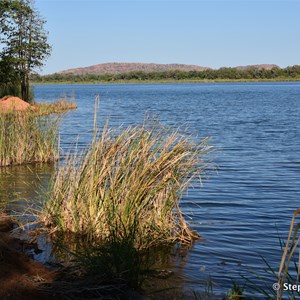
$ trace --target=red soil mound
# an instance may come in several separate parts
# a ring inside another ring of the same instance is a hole
[[[22,111],[26,110],[32,106],[18,97],[8,96],[6,96],[1,99],[0,100],[0,112],[15,111]]]

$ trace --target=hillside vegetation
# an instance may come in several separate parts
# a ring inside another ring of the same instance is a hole
[[[205,69],[200,71],[192,70],[186,71],[180,70],[158,71],[146,71],[138,70],[120,73],[109,73],[101,74],[89,73],[85,74],[71,73],[57,73],[49,75],[35,75],[31,77],[31,80],[36,83],[60,83],[64,82],[71,83],[85,83],[134,82],[147,81],[151,82],[184,81],[264,81],[262,80],[271,81],[293,81],[300,80],[300,66],[296,65],[285,68],[279,68],[278,66],[270,65],[257,65],[255,66],[251,66],[231,68],[226,67],[215,70],[213,69]]]
[[[146,72],[161,72],[178,70],[183,71],[202,71],[210,68],[195,65],[177,64],[166,64],[144,63],[102,63],[104,64],[99,64],[86,67],[70,69],[59,72],[57,73],[62,74],[73,74],[77,75],[90,74],[113,74],[133,72],[139,71]]]

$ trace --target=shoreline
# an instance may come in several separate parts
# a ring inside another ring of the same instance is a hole
[[[35,260],[31,254],[32,252],[41,251],[34,239],[30,240],[21,238],[13,231],[19,227],[17,223],[9,214],[4,211],[0,211],[0,281],[1,285],[0,294],[0,299],[21,300],[37,300],[90,299],[95,299],[98,294],[102,300],[102,296],[108,295],[115,299],[122,297],[125,299],[137,296],[133,299],[141,299],[141,295],[122,282],[112,281],[107,283],[103,282],[98,282],[97,278],[85,273],[74,264],[57,263],[57,266],[47,262],[43,263]]]
[[[58,299],[63,299],[59,296],[55,295],[54,291],[49,293],[42,287],[53,282],[57,275],[57,271],[47,269],[42,263],[34,261],[30,256],[26,255],[30,250],[35,251],[36,245],[27,241],[23,240],[12,234],[13,230],[17,225],[9,215],[3,212],[0,212],[0,278],[1,284],[0,299],[43,299],[47,300]]]
[[[97,85],[120,84],[170,84],[170,83],[174,84],[195,83],[195,84],[200,83],[204,84],[209,83],[259,83],[290,82],[300,82],[300,78],[296,78],[288,79],[281,78],[277,79],[262,79],[258,80],[252,79],[245,79],[233,80],[227,79],[205,80],[126,80],[104,81],[76,81],[78,82],[70,81],[54,81],[48,82],[32,81],[31,84],[36,85],[49,85],[53,84],[58,85],[74,85],[78,84],[87,85]]]

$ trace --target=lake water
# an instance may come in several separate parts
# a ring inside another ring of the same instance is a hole
[[[64,95],[74,93],[78,109],[67,113],[61,125],[61,147],[65,151],[77,145],[83,147],[90,142],[93,126],[94,97],[100,95],[100,107],[98,115],[99,127],[108,117],[111,127],[124,126],[143,122],[145,114],[158,118],[163,124],[173,127],[182,126],[199,138],[211,136],[210,142],[219,152],[215,154],[215,162],[219,171],[211,172],[208,180],[204,181],[202,189],[195,185],[182,199],[182,208],[190,217],[189,222],[202,236],[203,240],[195,243],[186,256],[175,265],[176,274],[181,280],[182,288],[186,290],[204,290],[203,284],[208,281],[213,281],[213,291],[217,294],[224,294],[232,285],[232,281],[243,282],[242,275],[255,279],[258,285],[269,289],[276,280],[263,271],[266,267],[262,261],[263,256],[277,271],[281,257],[279,236],[285,241],[293,211],[300,206],[300,83],[215,83],[211,84],[150,84],[98,85],[38,85],[34,87],[36,101],[53,101]],[[1,184],[0,197],[13,197],[12,192],[22,193],[19,180],[13,180],[23,175],[33,181],[36,174],[46,180],[52,171],[51,166],[47,170],[38,168],[30,173],[22,168],[10,168],[10,172],[4,171],[0,172],[0,178],[6,185]],[[251,275],[252,270],[262,277],[261,281],[256,275]],[[5,188],[10,185],[10,196]]]

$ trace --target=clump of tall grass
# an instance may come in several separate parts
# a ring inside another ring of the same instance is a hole
[[[7,113],[0,113],[0,167],[17,164],[40,162],[50,162],[58,159],[58,147],[57,142],[58,120],[57,118],[43,117],[37,117],[35,113],[31,111],[20,112],[14,111]]]
[[[40,115],[46,115],[54,113],[60,114],[68,110],[77,109],[77,106],[75,102],[75,98],[73,94],[70,99],[69,101],[66,96],[63,97],[56,101],[52,103],[34,103],[34,105],[36,109],[36,113]]]
[[[196,177],[201,181],[202,174],[209,166],[207,155],[211,152],[211,148],[208,144],[208,138],[196,144],[190,136],[185,136],[176,131],[169,130],[157,124],[151,125],[144,123],[143,125],[130,127],[118,132],[109,128],[106,124],[100,134],[96,134],[89,149],[85,153],[69,155],[64,166],[59,169],[53,179],[51,192],[42,213],[42,220],[55,231],[71,233],[78,237],[84,237],[85,241],[93,245],[108,244],[113,236],[114,241],[129,241],[137,251],[148,249],[153,246],[178,242],[185,243],[190,243],[198,237],[197,233],[190,229],[185,220],[179,204],[182,194]]]

